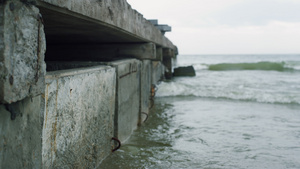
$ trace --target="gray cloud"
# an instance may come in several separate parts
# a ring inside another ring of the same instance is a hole
[[[270,21],[274,21],[274,20],[278,21],[293,22],[300,22],[300,1],[297,2],[295,1],[266,0],[265,1],[259,0],[247,0],[240,3],[238,3],[230,7],[216,13],[212,17],[217,23],[221,24],[237,26],[242,25],[265,25]]]

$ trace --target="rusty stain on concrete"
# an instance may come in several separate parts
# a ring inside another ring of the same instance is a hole
[[[48,96],[49,92],[48,94],[49,85],[51,84],[46,84],[46,90],[45,99],[46,109],[45,110],[46,114],[44,122],[45,123],[44,127],[45,129],[47,125],[48,111]]]

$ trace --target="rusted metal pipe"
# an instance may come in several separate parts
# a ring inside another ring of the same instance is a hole
[[[112,141],[113,140],[118,142],[118,146],[111,151],[113,152],[117,150],[121,147],[121,141],[118,139],[114,137],[112,137]]]
[[[141,114],[145,114],[146,115],[146,119],[142,122],[146,122],[148,118],[148,114],[144,112],[141,112]]]

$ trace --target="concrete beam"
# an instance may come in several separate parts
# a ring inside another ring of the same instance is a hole
[[[164,32],[170,32],[171,31],[171,27],[168,25],[159,25],[155,26],[164,34],[166,33]]]
[[[38,8],[31,6],[25,5],[18,0],[11,0],[0,3],[0,8],[0,103],[10,103],[18,101],[30,96],[35,96],[44,92],[45,82],[44,77],[46,70],[44,59],[44,55],[46,47],[45,38],[42,21],[41,21]]]
[[[162,32],[162,33],[164,36],[165,32],[170,32],[171,30],[171,26],[164,24],[158,24],[158,20],[153,20],[155,19],[151,20],[147,20],[151,23]],[[174,47],[173,49],[175,49]]]
[[[151,24],[155,25],[158,25],[158,20],[156,19],[150,19],[148,20]]]
[[[163,57],[166,58],[171,58],[175,57],[175,55],[174,50],[167,48],[163,48]]]
[[[56,60],[89,61],[94,61],[113,60],[117,58],[136,58],[141,60],[145,59],[154,60],[159,60],[156,55],[156,48],[155,44],[151,43],[142,43],[138,44],[108,44],[102,45],[104,44],[86,45],[49,45],[47,49],[46,60],[53,60],[58,61]]]
[[[174,48],[174,46],[170,40],[163,36],[159,29],[146,20],[142,15],[135,10],[133,10],[126,0],[120,0],[116,1],[112,0],[104,0],[100,1],[90,0],[68,0],[64,1],[54,0],[37,0],[37,5],[40,9],[45,21],[45,31],[47,35],[47,41],[50,43],[121,43],[128,42],[132,43],[143,42],[150,42],[168,48]]]
[[[173,62],[172,64],[173,59],[175,56],[174,52],[173,50],[168,48],[164,48],[163,51],[163,63],[166,68],[165,71],[165,75],[166,79],[171,79],[172,77],[172,68]]]
[[[156,59],[157,57],[156,61],[162,61],[163,59],[163,51],[162,47],[156,47]]]

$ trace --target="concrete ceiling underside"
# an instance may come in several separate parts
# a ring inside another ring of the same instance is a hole
[[[43,18],[47,44],[95,44],[99,43],[103,44],[112,43],[142,43],[147,41],[130,34],[119,28],[113,27],[101,22],[93,20],[58,12],[53,10],[42,7],[39,8]]]

